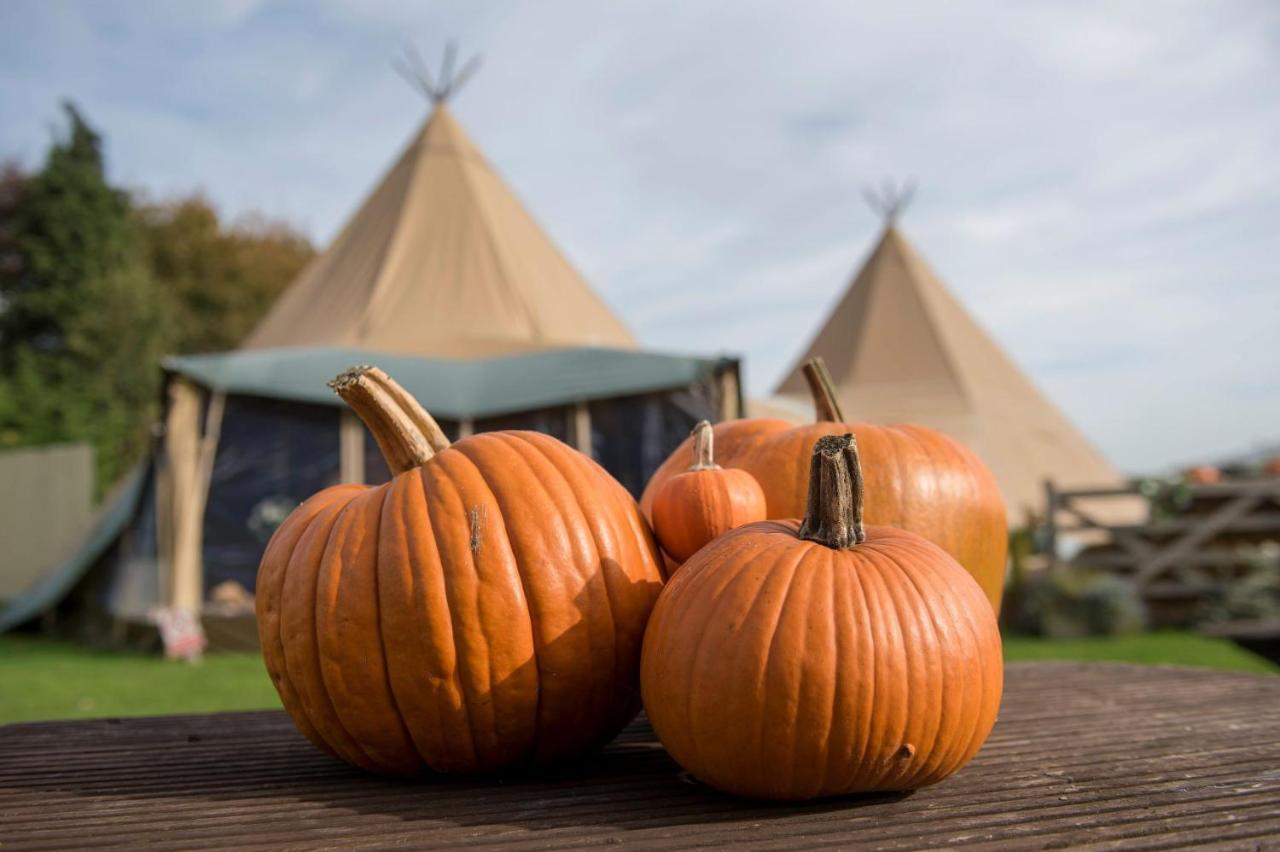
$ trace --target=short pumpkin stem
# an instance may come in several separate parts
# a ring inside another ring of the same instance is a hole
[[[815,408],[815,422],[846,422],[836,392],[835,387],[822,356],[815,356],[802,364],[802,372],[809,386]]]
[[[721,467],[714,462],[713,452],[714,436],[713,429],[709,421],[703,420],[697,424],[692,432],[693,442],[694,463],[689,469],[690,471],[717,470]]]
[[[413,397],[383,371],[375,366],[363,365],[347,369],[328,384],[361,419],[375,439],[392,473],[397,474],[419,467],[436,453],[450,446],[449,440],[437,423]]]
[[[848,549],[866,540],[863,519],[863,480],[855,438],[852,434],[824,436],[816,442],[812,456],[806,513],[799,531],[800,538],[817,542],[833,549]]]

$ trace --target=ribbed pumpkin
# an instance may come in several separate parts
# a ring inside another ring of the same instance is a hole
[[[945,549],[978,580],[997,614],[1001,604],[1008,545],[1007,515],[1003,499],[992,473],[972,451],[950,437],[929,428],[912,425],[883,426],[845,422],[832,383],[820,358],[805,363],[804,372],[814,396],[817,423],[798,426],[781,419],[746,419],[722,422],[714,427],[718,464],[747,471],[757,480],[766,495],[768,519],[799,518],[805,511],[807,473],[814,441],[821,436],[851,432],[857,436],[867,481],[867,522],[896,527],[919,534]],[[688,467],[692,458],[692,441],[686,440],[659,468],[648,483],[639,505],[652,520],[654,497],[667,481]]]
[[[442,431],[412,397],[377,368],[355,368],[332,384],[375,436],[395,477],[381,486],[340,485],[314,495],[285,520],[266,548],[257,580],[258,629],[268,671],[294,724],[315,744],[367,770],[408,775],[424,770],[473,773],[570,757],[609,739],[637,713],[639,653],[645,626],[661,586],[657,549],[635,503],[620,485],[589,458],[547,435],[518,431],[478,434],[450,446]]]
[[[862,525],[860,478],[854,441],[849,435],[821,437],[813,451],[807,514],[802,521],[768,521],[741,527],[709,544],[681,567],[661,594],[646,634],[642,664],[642,687],[647,714],[664,747],[693,776],[724,791],[756,799],[797,800],[861,792],[910,790],[939,781],[958,770],[977,753],[995,722],[1002,691],[1001,641],[994,613],[976,582],[944,551],[917,535],[897,529]]]
[[[663,550],[678,563],[682,563],[713,539],[737,527],[767,518],[766,501],[760,485],[752,475],[743,470],[723,468],[714,462],[714,434],[709,421],[700,421],[692,432],[694,462],[687,470],[668,479],[655,495],[652,510],[654,531]]]

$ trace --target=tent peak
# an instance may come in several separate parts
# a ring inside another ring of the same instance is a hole
[[[878,188],[869,185],[863,189],[864,198],[871,209],[881,217],[887,230],[891,228],[913,200],[917,185],[913,179],[908,179],[896,184],[892,179],[885,179]]]
[[[393,68],[413,87],[422,93],[433,106],[440,106],[449,100],[469,81],[481,64],[481,57],[477,54],[470,59],[455,73],[455,62],[457,54],[456,43],[451,40],[446,45],[440,71],[434,79],[421,54],[413,44],[406,44],[402,56],[392,61]]]

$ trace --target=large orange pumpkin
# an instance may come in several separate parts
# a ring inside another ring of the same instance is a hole
[[[755,798],[793,800],[860,792],[909,790],[939,781],[956,771],[977,753],[995,722],[1002,691],[1001,642],[996,618],[977,583],[943,550],[915,534],[887,527],[862,527],[861,482],[851,435],[819,438],[814,451],[805,520],[767,521],[743,526],[713,541],[680,568],[662,592],[646,633],[642,663],[642,687],[647,715],[666,750],[697,779],[727,792]]]
[[[814,395],[817,423],[798,426],[781,419],[746,419],[723,422],[714,427],[718,463],[725,468],[739,468],[753,474],[765,492],[769,519],[797,518],[805,511],[807,473],[813,442],[821,436],[851,432],[857,436],[866,477],[868,523],[898,527],[923,536],[946,550],[978,580],[997,614],[1001,604],[1008,545],[1007,515],[1003,499],[992,473],[972,451],[950,437],[929,428],[912,425],[884,426],[845,422],[832,385],[820,358],[811,360],[803,368]],[[688,468],[692,457],[692,441],[686,440],[656,471],[642,495],[640,507],[651,519],[654,496],[669,478]]]
[[[531,432],[495,432],[469,437],[451,446],[437,425],[406,392],[376,368],[357,368],[335,379],[334,388],[370,428],[396,476],[379,487],[340,485],[315,494],[284,521],[265,550],[257,582],[258,629],[268,671],[297,727],[315,744],[369,771],[409,774],[424,770],[470,773],[545,762],[576,754],[610,739],[639,710],[638,667],[643,631],[661,586],[656,547],[636,504],[619,484],[590,459],[551,437]]]
[[[714,434],[711,424],[705,420],[698,423],[692,432],[694,463],[684,472],[667,479],[655,496],[653,504],[653,529],[664,552],[678,562],[683,562],[716,537],[744,524],[767,519],[766,502],[763,492],[753,476],[741,469],[724,469],[714,461]]]

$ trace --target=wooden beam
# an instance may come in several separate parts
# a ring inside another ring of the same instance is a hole
[[[365,427],[354,412],[347,408],[343,408],[340,415],[339,434],[340,469],[339,478],[342,483],[364,484],[366,480],[365,457]]]
[[[196,385],[181,377],[174,377],[169,384],[169,409],[166,421],[165,452],[171,508],[169,514],[172,526],[167,562],[169,574],[169,604],[175,609],[199,615],[203,600],[202,540],[204,513],[225,403],[225,394],[216,393],[209,397],[203,429],[199,417],[204,394]]]
[[[737,362],[731,365],[718,374],[720,389],[720,402],[718,414],[719,422],[743,417]]]
[[[1058,537],[1059,527],[1058,520],[1059,496],[1052,480],[1045,479],[1044,483],[1045,493],[1046,516],[1045,527],[1046,533],[1045,548],[1048,558],[1047,570],[1054,570],[1059,566],[1058,547]]]
[[[588,402],[580,401],[574,404],[573,415],[573,426],[574,444],[577,449],[589,457],[593,457],[592,445],[591,422],[590,412]]]

